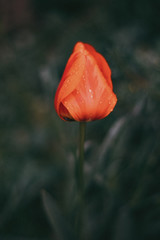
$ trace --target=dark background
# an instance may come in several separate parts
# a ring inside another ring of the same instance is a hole
[[[51,0],[44,1],[40,0],[0,0],[0,240],[42,240],[59,239],[55,234],[55,229],[50,226],[41,200],[41,190],[44,189],[50,193],[57,202],[58,206],[71,224],[74,222],[73,196],[74,174],[74,166],[78,137],[78,123],[72,123],[64,122],[57,117],[53,105],[54,95],[68,58],[76,42],[80,41],[90,43],[106,58],[112,70],[112,81],[118,102],[114,110],[107,118],[87,124],[85,161],[86,193],[86,213],[85,235],[87,240],[156,240],[160,239],[160,109],[160,19],[159,15],[160,7],[160,0],[137,0],[133,1],[125,0],[118,1],[114,0],[61,0],[57,1]]]

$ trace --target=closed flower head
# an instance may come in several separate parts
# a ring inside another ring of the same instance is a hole
[[[57,90],[54,103],[56,111],[60,118],[64,120],[87,121],[91,121],[100,119],[104,118],[112,111],[116,104],[117,100],[116,96],[113,91],[113,87],[111,77],[111,71],[106,61],[102,55],[97,52],[91,45],[79,42],[75,46],[73,52],[68,61],[66,66],[61,80]]]

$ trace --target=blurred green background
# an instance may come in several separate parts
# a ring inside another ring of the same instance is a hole
[[[114,0],[45,0],[0,0],[0,163],[0,240],[44,240],[59,239],[55,234],[55,229],[51,227],[44,210],[41,197],[41,190],[45,189],[53,196],[62,212],[72,225],[75,219],[74,200],[74,165],[77,151],[78,129],[78,123],[72,123],[64,122],[58,118],[53,107],[54,95],[68,58],[76,42],[81,41],[89,43],[106,58],[112,70],[112,79],[115,92],[118,98],[118,102],[113,112],[105,119],[87,124],[85,151],[85,180],[86,184],[85,235],[87,240],[160,240],[160,234],[160,73],[160,19],[159,15],[160,5],[160,0],[137,0],[133,1],[125,0],[118,1]]]

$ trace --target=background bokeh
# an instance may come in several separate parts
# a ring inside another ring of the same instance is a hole
[[[74,165],[77,151],[78,129],[78,123],[72,123],[64,122],[57,117],[53,107],[54,95],[68,58],[72,51],[74,44],[78,41],[90,43],[106,58],[112,70],[112,79],[118,102],[113,112],[105,119],[87,124],[85,152],[86,203],[85,218],[86,222],[84,231],[87,240],[160,240],[160,234],[160,73],[160,19],[159,15],[160,5],[160,0],[137,0],[133,1],[125,0],[118,1],[114,0],[45,0],[0,0],[0,240],[46,240],[57,239],[55,229],[51,227],[43,206],[40,190],[44,189],[52,195],[62,213],[72,225],[74,221]]]

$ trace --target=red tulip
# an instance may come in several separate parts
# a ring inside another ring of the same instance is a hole
[[[111,76],[111,70],[103,56],[97,52],[91,45],[80,42],[78,42],[75,46],[72,54],[69,59],[57,90],[54,103],[56,111],[60,118],[64,120],[87,121],[91,121],[104,118],[112,111],[116,104],[117,98],[113,91]]]

